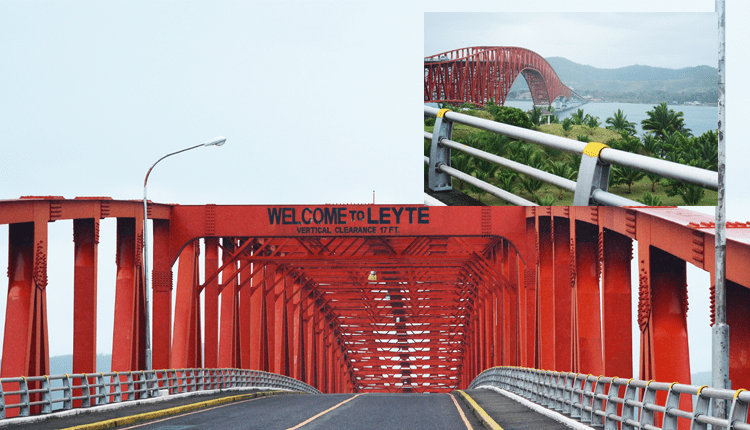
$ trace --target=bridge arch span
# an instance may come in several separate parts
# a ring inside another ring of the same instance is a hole
[[[424,92],[424,102],[439,102],[460,103],[467,102],[482,105],[491,100],[500,105],[504,105],[513,82],[522,74],[530,88],[534,105],[549,105],[559,97],[571,98],[575,93],[562,83],[550,64],[541,56],[530,50],[518,47],[498,47],[480,46],[453,50],[424,58],[425,75]]]

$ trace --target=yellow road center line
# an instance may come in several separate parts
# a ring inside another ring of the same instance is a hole
[[[361,395],[361,393],[339,403],[324,411],[293,427],[286,430],[296,430],[320,417],[350,401]]]
[[[454,396],[449,394],[459,413],[468,430],[473,430],[472,426],[466,417],[462,409]]]
[[[154,424],[157,423],[178,418],[209,411],[216,409],[239,404],[252,401],[259,400],[266,397],[258,397],[250,399],[234,402],[212,407],[207,408],[191,412],[169,417],[154,421],[150,421],[128,427],[129,428],[136,428]]]
[[[92,423],[69,427],[64,430],[96,430],[107,429],[119,426],[131,425],[140,422],[168,417],[192,411],[227,406],[231,403],[239,403],[264,397],[269,394],[277,392],[260,392],[256,393],[225,397],[217,399],[180,406],[172,408],[106,420]]]
[[[485,426],[493,430],[503,430],[503,428],[492,419],[481,406],[480,406],[467,394],[461,390],[457,390],[464,398],[470,405],[479,416],[480,420],[484,422]]]

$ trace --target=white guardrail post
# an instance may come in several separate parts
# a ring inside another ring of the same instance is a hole
[[[609,146],[596,142],[591,142],[586,145],[582,155],[574,196],[574,206],[594,206],[598,203],[592,200],[593,191],[598,189],[606,192],[608,189],[610,169],[610,165],[600,161],[599,155],[604,148],[608,148]]]
[[[439,171],[441,165],[451,166],[451,152],[450,148],[442,146],[440,142],[443,138],[452,139],[453,122],[445,118],[445,113],[451,111],[448,109],[439,109],[436,119],[430,151],[430,160],[428,180],[429,180],[429,188],[434,191],[443,191],[452,189],[452,177],[446,173]]]

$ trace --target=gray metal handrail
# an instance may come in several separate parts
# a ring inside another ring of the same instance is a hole
[[[233,388],[267,388],[278,390],[297,391],[312,394],[320,394],[320,391],[305,383],[287,376],[256,370],[234,369],[215,369],[197,368],[195,369],[171,369],[129,372],[112,372],[92,374],[79,374],[27,377],[0,378],[0,419],[5,419],[7,410],[18,409],[18,416],[25,417],[30,416],[32,406],[41,406],[41,414],[50,414],[55,404],[62,403],[62,410],[69,410],[75,407],[88,407],[192,392]],[[6,404],[6,398],[19,395],[19,401],[11,404]],[[19,390],[4,391],[10,384],[18,384]],[[62,381],[62,387],[51,387],[51,381]],[[29,389],[29,383],[38,383],[42,388]],[[73,390],[80,390],[80,395],[74,396]],[[33,397],[40,397],[41,400],[29,401]],[[80,406],[76,406],[77,401],[81,402]]]
[[[460,113],[424,106],[424,115],[437,118],[433,133],[424,132],[424,138],[432,141],[430,157],[426,157],[425,162],[430,168],[429,175],[429,188],[435,192],[450,189],[450,177],[461,178],[453,172],[441,168],[450,166],[450,149],[454,149],[543,181],[575,193],[573,205],[582,206],[597,204],[620,206],[643,206],[642,203],[627,199],[608,192],[609,165],[613,164],[632,168],[670,178],[696,184],[702,187],[714,189],[718,189],[718,172],[707,170],[619,150],[595,142],[587,143],[501,123]],[[582,156],[577,183],[567,179],[451,140],[453,123],[463,124],[528,142],[560,150]],[[504,193],[496,193],[497,187],[493,191],[480,187],[491,194],[514,204],[518,204],[504,197]],[[529,205],[534,203],[528,202],[521,205]]]
[[[676,429],[678,418],[691,420],[691,429],[705,429],[710,425],[735,429],[750,430],[747,418],[750,401],[750,392],[743,390],[729,390],[682,384],[588,375],[570,372],[560,372],[527,368],[505,366],[491,368],[484,371],[471,382],[469,389],[495,387],[507,391],[586,424],[608,430],[617,430],[619,423],[626,428]],[[712,416],[709,411],[710,402],[715,399],[732,401],[728,418]],[[684,395],[691,396],[692,411],[680,409],[680,398]],[[659,392],[666,394],[664,404],[656,400]],[[662,415],[661,424],[657,423],[655,412]]]

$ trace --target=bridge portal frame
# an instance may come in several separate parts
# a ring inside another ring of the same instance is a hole
[[[714,274],[712,217],[676,208],[563,207],[471,208],[421,208],[430,218],[429,228],[414,222],[399,232],[405,236],[503,237],[474,262],[471,273],[486,273],[498,282],[478,287],[469,316],[471,327],[462,346],[461,384],[466,383],[485,368],[500,365],[553,368],[589,373],[628,375],[632,370],[628,321],[634,318],[623,301],[630,296],[629,267],[633,239],[639,242],[639,303],[637,320],[641,329],[641,377],[662,380],[684,380],[690,376],[685,319],[687,300],[684,285],[684,267],[688,263]],[[200,325],[206,326],[206,349],[218,348],[216,354],[206,354],[206,367],[213,356],[220,363],[266,367],[310,382],[326,391],[346,391],[356,389],[343,350],[333,347],[345,341],[342,326],[320,315],[330,315],[332,307],[305,290],[310,281],[270,260],[259,271],[230,259],[219,264],[219,248],[227,257],[253,245],[238,238],[291,238],[300,224],[270,225],[268,211],[275,207],[151,205],[147,207],[154,226],[154,366],[166,368],[200,359]],[[113,370],[135,370],[143,366],[143,285],[139,274],[142,213],[139,202],[94,198],[68,200],[52,196],[0,202],[0,223],[9,225],[9,299],[6,314],[2,377],[49,374],[46,301],[47,222],[74,220],[75,259],[74,373],[94,372],[96,282],[91,280],[96,268],[99,219],[118,218],[118,243]],[[727,254],[728,318],[732,328],[730,370],[735,386],[750,386],[750,376],[742,361],[750,349],[749,289],[750,223],[728,223]],[[194,240],[206,237],[205,263],[228,280],[220,286],[211,272],[205,278],[203,290],[222,298],[222,309],[208,307],[204,315],[197,312],[198,258]],[[232,281],[238,277],[265,287],[244,297]],[[348,212],[369,210],[381,220],[388,206],[345,206]],[[173,338],[172,265],[179,261]],[[263,362],[262,348],[285,348],[278,361]],[[250,344],[241,342],[236,331],[250,322]],[[252,310],[254,305],[274,309],[273,317],[264,319]],[[284,338],[296,338],[291,347],[280,344]],[[599,294],[600,276],[603,301],[590,299]],[[283,330],[271,333],[268,325],[278,326]],[[299,363],[299,357],[306,357],[304,369]],[[602,309],[590,312],[599,303]]]

